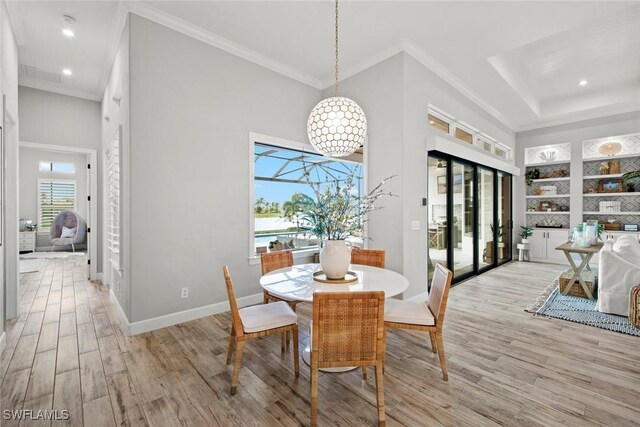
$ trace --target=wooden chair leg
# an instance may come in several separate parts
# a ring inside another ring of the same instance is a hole
[[[285,333],[284,331],[280,333],[281,341],[281,353],[284,353],[285,351],[286,335],[286,331]]]
[[[436,337],[438,353],[440,361],[444,381],[448,381],[448,376],[446,362],[444,346],[442,334],[441,332],[436,332]]]
[[[365,382],[367,379],[367,367],[365,366],[361,366],[362,378]]]
[[[236,394],[237,386],[239,379],[239,377],[242,361],[244,346],[244,340],[238,340],[237,345],[236,353],[236,357],[234,365],[234,369],[232,379],[231,391],[231,395]]]
[[[229,346],[227,355],[226,364],[229,365],[231,360],[231,358],[235,345],[235,338],[236,340],[235,334],[235,330],[233,326],[232,327],[232,328],[229,341]]]
[[[438,352],[435,334],[435,332],[429,332],[432,350],[433,353],[437,353]]]
[[[383,371],[383,367],[382,363],[378,363],[375,367],[376,385],[376,394],[379,426],[385,426],[386,424],[384,405],[384,394]]]
[[[293,343],[294,363],[294,367],[295,377],[299,379],[299,355],[298,326],[294,324],[292,336],[293,334]]]
[[[313,361],[314,358],[312,354],[311,378],[310,379],[311,386],[310,399],[311,412],[310,419],[310,425],[313,427],[317,426],[318,410],[317,406],[318,404],[318,366],[316,361],[315,365]]]
[[[269,295],[267,291],[265,290],[263,290],[263,303],[266,304],[269,302]]]

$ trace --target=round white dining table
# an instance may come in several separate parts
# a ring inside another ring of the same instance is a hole
[[[343,291],[347,292],[364,291],[384,291],[386,298],[398,295],[405,291],[409,285],[408,279],[399,273],[386,269],[363,265],[351,265],[349,270],[357,275],[359,281],[346,284],[337,284],[314,281],[313,273],[320,270],[320,264],[301,264],[272,271],[261,277],[260,285],[270,294],[283,299],[312,302],[314,292],[334,292]]]
[[[309,302],[313,302],[313,293],[318,292],[333,292],[384,291],[387,298],[399,295],[407,289],[409,285],[408,279],[399,273],[386,269],[363,265],[351,265],[349,271],[354,272],[359,280],[346,284],[336,284],[314,281],[313,273],[320,270],[320,264],[301,264],[272,271],[261,277],[260,284],[269,294],[287,300],[293,300]],[[310,350],[308,346],[303,352],[303,360],[310,365]],[[355,368],[329,368],[321,370],[331,372],[339,372],[350,370]]]

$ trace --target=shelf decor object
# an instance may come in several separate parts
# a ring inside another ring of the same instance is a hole
[[[623,192],[623,180],[620,178],[612,178],[608,179],[600,179],[598,182],[598,193],[618,193]]]
[[[598,151],[601,155],[606,156],[615,156],[615,155],[620,153],[622,149],[622,145],[618,142],[613,141],[609,141],[602,144],[598,147]]]
[[[335,0],[335,77],[334,96],[320,101],[310,113],[307,124],[307,131],[310,142],[317,151],[326,156],[333,157],[343,157],[351,154],[363,146],[367,129],[367,122],[364,112],[356,102],[348,98],[339,96],[339,65],[338,61],[339,57],[338,40],[339,33],[338,20],[338,0]]]

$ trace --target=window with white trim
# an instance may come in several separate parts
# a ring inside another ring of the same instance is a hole
[[[354,190],[360,197],[364,190],[362,163],[350,160],[326,157],[314,152],[282,146],[257,142],[253,143],[253,174],[254,184],[251,216],[254,227],[251,257],[266,252],[287,249],[294,251],[319,247],[319,241],[303,218],[302,198],[306,197],[317,198],[310,184],[317,185],[322,191],[328,184],[337,182],[344,183],[350,175],[354,175]],[[360,152],[354,156],[361,156]]]
[[[117,268],[119,268],[120,252],[120,155],[119,138],[114,138],[109,143],[109,145],[105,153],[107,181],[107,209],[106,228],[107,248],[109,251],[109,258]]]
[[[436,128],[457,139],[474,146],[495,156],[505,160],[510,160],[511,156],[511,148],[495,140],[481,131],[474,128],[470,125],[430,105],[428,112],[427,120],[429,125]]]
[[[38,230],[42,232],[48,232],[56,216],[63,211],[76,209],[76,180],[43,179],[38,179]]]
[[[73,163],[54,162],[44,161],[39,161],[39,171],[42,172],[60,173],[69,174],[75,174],[75,164]]]

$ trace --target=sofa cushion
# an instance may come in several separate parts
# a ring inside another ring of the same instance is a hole
[[[427,303],[394,299],[390,298],[385,301],[384,320],[390,322],[409,324],[430,326],[435,325],[435,319],[426,304]]]
[[[617,239],[614,243],[612,248],[613,252],[617,254],[621,257],[629,261],[634,262],[640,262],[640,243],[635,235],[623,235]]]

